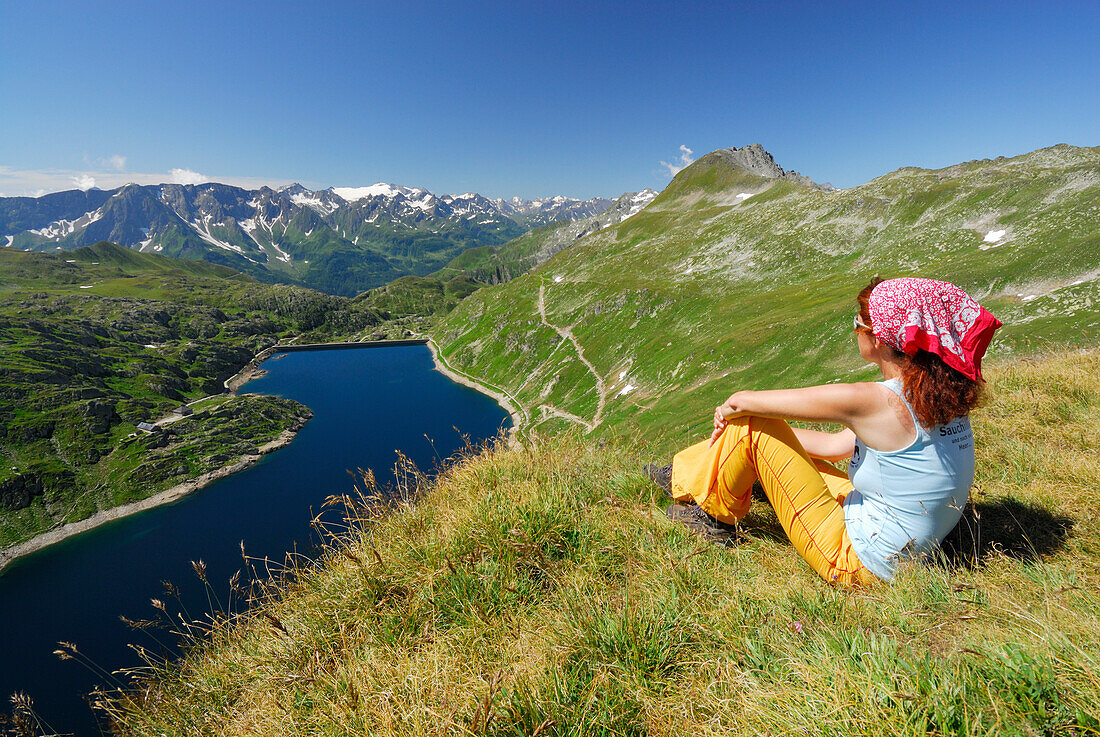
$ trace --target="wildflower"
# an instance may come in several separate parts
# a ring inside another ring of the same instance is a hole
[[[802,633],[803,629],[803,624],[797,620],[790,623],[787,627],[793,632],[798,633]]]

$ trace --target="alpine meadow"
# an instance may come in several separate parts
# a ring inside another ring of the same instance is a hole
[[[401,280],[359,299],[374,310],[358,337],[393,322],[432,339],[440,367],[498,396],[518,421],[517,433],[454,457],[436,475],[403,466],[397,489],[378,488],[369,475],[331,503],[346,510],[350,529],[330,529],[317,559],[290,557],[277,573],[245,558],[247,607],[183,621],[160,601],[151,613],[186,643],[179,661],[148,655],[121,690],[99,691],[92,700],[119,735],[375,735],[1090,734],[1100,730],[1100,595],[1100,465],[1095,434],[1100,424],[1100,149],[1058,145],[1015,157],[965,162],[939,170],[904,168],[840,191],[783,169],[761,145],[713,151],[680,170],[657,196],[629,195],[615,206],[461,254],[427,280]],[[853,348],[854,296],[875,276],[930,276],[959,284],[1004,322],[986,357],[987,398],[973,414],[978,475],[962,520],[933,562],[905,566],[894,582],[848,590],[826,584],[793,552],[768,503],[759,498],[727,544],[709,543],[664,516],[665,499],[640,468],[710,434],[713,408],[733,391],[875,378]]]
[[[1100,2],[874,2],[372,2],[158,3],[39,0],[0,3],[0,669],[0,737],[1087,737],[1100,731]]]

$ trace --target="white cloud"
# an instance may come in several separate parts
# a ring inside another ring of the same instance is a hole
[[[188,169],[172,168],[170,174],[172,183],[187,185],[189,184],[194,185],[205,183],[211,181],[211,179],[200,173]]]
[[[106,160],[107,165],[111,168],[118,171],[123,171],[125,168],[127,157],[115,154]]]
[[[178,169],[168,173],[146,173],[108,169],[105,162],[99,170],[87,171],[63,170],[20,170],[0,165],[0,196],[41,196],[48,193],[70,190],[86,184],[109,190],[128,184],[153,185],[177,182],[188,174],[204,182],[217,182],[249,189],[256,189],[264,185],[276,188],[290,182],[271,178],[204,175],[182,169]]]
[[[667,162],[663,160],[659,162],[661,166],[667,169],[670,177],[673,177],[685,168],[694,162],[693,154],[693,150],[684,145],[679,146],[680,153],[679,160],[672,163]]]

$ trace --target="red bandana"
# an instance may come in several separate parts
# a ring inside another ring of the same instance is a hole
[[[887,344],[909,355],[914,355],[920,349],[936,354],[948,365],[973,380],[981,380],[980,362],[994,332],[1002,323],[959,288],[951,283],[919,278],[900,278],[885,281],[875,286],[869,300],[869,310],[874,335]]]

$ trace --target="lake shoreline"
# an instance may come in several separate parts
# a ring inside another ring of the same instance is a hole
[[[259,352],[237,373],[228,379],[223,384],[230,396],[235,396],[241,387],[252,380],[266,375],[267,371],[260,365],[276,352],[275,347],[269,347]]]
[[[257,453],[241,456],[235,462],[202,474],[141,500],[100,511],[87,518],[60,526],[4,550],[0,550],[0,574],[14,561],[72,537],[83,533],[110,522],[177,501],[219,480],[252,466],[264,456],[289,444],[304,425],[303,420],[257,449]]]
[[[174,502],[216,481],[250,467],[265,455],[288,445],[305,423],[301,421],[257,449],[257,453],[242,456],[232,463],[199,475],[141,500],[99,511],[85,519],[61,525],[0,551],[0,575],[14,561],[67,539],[86,532],[113,521]],[[236,396],[241,387],[252,380],[263,376],[268,372],[259,365],[276,352],[272,347],[260,352],[237,373],[224,383],[228,396]]]
[[[518,444],[517,434],[520,427],[523,423],[523,419],[517,406],[518,402],[514,404],[512,398],[502,392],[497,391],[482,383],[449,367],[440,356],[438,346],[434,339],[429,339],[426,345],[431,353],[435,369],[454,382],[472,389],[492,398],[512,419],[512,426],[509,431],[509,445]]]
[[[233,463],[194,477],[144,499],[97,512],[88,518],[63,525],[39,534],[32,538],[0,551],[0,575],[14,561],[72,537],[89,531],[107,523],[174,502],[221,479],[243,470],[258,462],[263,456],[288,445],[304,425],[304,421],[284,431],[276,438],[259,447],[256,454],[243,455]],[[435,369],[456,383],[473,389],[493,399],[512,418],[512,427],[509,431],[509,443],[516,443],[516,433],[522,421],[521,415],[509,397],[449,368],[439,356],[434,340],[429,339],[424,343],[431,353]],[[243,386],[252,380],[263,376],[268,372],[260,366],[266,360],[280,351],[278,347],[271,347],[260,352],[237,373],[224,382],[228,395],[235,396]]]

